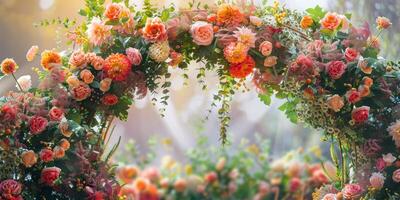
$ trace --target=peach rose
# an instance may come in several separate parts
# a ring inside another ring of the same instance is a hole
[[[91,91],[90,87],[86,84],[81,82],[78,86],[73,87],[71,90],[72,97],[77,101],[82,101],[86,99],[91,95]]]
[[[72,133],[73,132],[69,130],[69,123],[65,120],[64,122],[64,120],[60,122],[58,126],[58,128],[63,136],[67,137],[71,137]]]
[[[175,181],[174,185],[174,189],[178,192],[184,192],[186,190],[187,184],[186,180],[181,178],[179,178],[179,179]]]
[[[88,53],[87,52],[86,57],[87,62],[91,64],[95,70],[99,70],[98,71],[103,69],[104,61],[104,59],[102,57],[98,56],[94,53]]]
[[[65,150],[66,152],[70,147],[70,142],[66,139],[64,138],[60,140],[59,146]]]
[[[344,105],[344,102],[342,97],[336,94],[332,96],[327,99],[327,103],[328,107],[334,111],[335,112],[339,112]]]
[[[166,27],[161,20],[162,19],[155,17],[157,18],[148,18],[146,22],[146,24],[142,31],[143,32],[143,36],[147,41],[152,42],[161,42],[166,41],[168,37]]]
[[[226,158],[223,157],[219,159],[215,167],[217,171],[221,171],[224,167],[226,163]]]
[[[75,87],[79,86],[80,82],[78,78],[75,76],[69,76],[66,80],[66,81],[70,88],[71,87]]]
[[[83,82],[87,84],[91,84],[93,82],[94,78],[94,76],[89,70],[85,69],[86,70],[82,70],[80,73],[80,77],[83,81]]]
[[[310,27],[311,27],[311,26],[313,23],[314,22],[311,16],[306,15],[306,16],[303,17],[300,23],[301,28],[306,29]]]
[[[265,41],[261,43],[259,47],[259,51],[261,52],[263,56],[268,56],[272,53],[273,47],[272,43],[268,41]]]
[[[109,91],[112,81],[112,79],[108,78],[103,79],[100,83],[100,89],[102,92],[106,92]]]
[[[377,25],[377,28],[380,29],[388,29],[392,24],[390,20],[388,18],[384,17],[377,17],[376,21]]]
[[[190,31],[191,34],[194,42],[195,43],[198,45],[206,46],[211,44],[213,42],[214,36],[213,25],[203,21],[197,21],[191,26]]]
[[[140,171],[138,170],[140,169],[135,166],[123,166],[118,168],[116,174],[117,178],[123,182],[124,183],[129,184],[127,183],[132,183],[134,179],[138,176]]]
[[[54,155],[54,157],[58,159],[63,158],[65,155],[65,149],[59,146],[57,146],[53,149]]]
[[[250,16],[249,19],[250,19],[250,23],[255,26],[259,27],[261,26],[263,22],[262,21],[259,17],[254,16]]]
[[[26,151],[21,154],[21,158],[22,162],[23,163],[25,167],[29,168],[33,166],[33,165],[37,163],[37,157],[34,151],[30,150],[28,151]]]
[[[264,62],[264,66],[267,67],[272,67],[276,65],[277,63],[277,59],[279,59],[275,56],[270,56],[266,58]]]
[[[82,68],[86,67],[87,62],[85,53],[81,51],[76,51],[72,53],[69,60],[69,65],[74,66],[72,67]]]
[[[116,3],[111,3],[107,5],[105,10],[104,15],[105,16],[110,20],[115,20],[119,19],[119,17],[122,11],[122,6],[120,4]]]
[[[339,14],[335,13],[327,12],[325,16],[320,22],[323,29],[334,30],[338,28],[342,21],[338,15]]]
[[[373,84],[373,79],[369,78],[371,77],[364,76],[366,77],[363,77],[362,81],[364,85],[371,87]]]
[[[33,61],[36,56],[38,53],[39,47],[37,46],[33,46],[27,51],[26,58],[28,62],[29,62]]]
[[[358,63],[358,66],[363,73],[368,74],[368,75],[372,73],[372,67],[368,65],[368,64],[367,60],[365,60],[361,57]]]

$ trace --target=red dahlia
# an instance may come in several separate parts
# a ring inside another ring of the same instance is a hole
[[[112,79],[116,81],[125,81],[128,76],[131,70],[132,65],[130,61],[126,55],[117,53],[118,54],[112,54],[108,57],[106,59],[104,65],[103,70],[106,76],[107,77]]]
[[[245,60],[241,63],[237,64],[232,64],[229,69],[230,75],[235,78],[244,78],[253,72],[254,66],[255,68],[255,62],[251,56],[247,56]]]

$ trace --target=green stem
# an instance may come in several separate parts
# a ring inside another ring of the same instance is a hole
[[[21,86],[15,76],[13,72],[12,74],[11,74],[17,85],[19,89],[23,92],[24,92]]]

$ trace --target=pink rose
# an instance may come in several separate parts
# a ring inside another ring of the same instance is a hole
[[[273,48],[273,44],[272,43],[268,41],[265,41],[261,43],[259,47],[259,51],[263,54],[261,55],[268,56],[272,53]]]
[[[60,175],[61,169],[57,167],[47,167],[49,168],[44,168],[41,173],[41,182],[47,185],[52,186],[54,185],[54,181],[57,180]]]
[[[361,96],[360,92],[353,88],[353,89],[350,90],[346,92],[346,95],[345,95],[347,99],[349,102],[354,104],[355,103],[359,102],[361,100]]]
[[[290,192],[295,192],[300,189],[300,188],[302,184],[300,179],[296,177],[294,178],[292,178],[292,180],[290,182],[289,188]]]
[[[52,161],[53,161],[54,157],[54,154],[52,150],[45,148],[47,149],[42,149],[39,154],[40,159],[44,162],[46,163]]]
[[[158,168],[154,167],[151,167],[146,169],[142,172],[141,176],[148,179],[149,180],[153,182],[157,182],[161,177],[160,170],[159,172]]]
[[[377,170],[381,172],[382,171],[385,169],[386,165],[384,160],[382,159],[384,158],[379,158],[377,161],[375,166]]]
[[[213,26],[210,24],[206,22],[202,21],[197,21],[191,26],[190,31],[191,34],[193,38],[194,43],[198,44],[196,45],[201,45],[205,46],[209,45],[213,42],[214,36]]]
[[[356,49],[350,48],[346,48],[345,53],[345,58],[347,62],[351,62],[357,59],[359,55],[359,53]]]
[[[339,112],[344,105],[344,102],[342,97],[336,94],[332,96],[327,99],[327,103],[328,107],[334,111],[335,112]]]
[[[332,61],[327,64],[326,70],[330,77],[335,80],[341,78],[345,71],[347,66],[341,61]]]
[[[135,48],[131,48],[131,47],[126,49],[126,54],[131,63],[136,66],[140,65],[140,64],[142,61],[142,56],[139,50]]]
[[[392,24],[391,22],[388,18],[384,17],[377,17],[376,21],[378,29],[388,29]]]
[[[381,173],[372,173],[372,174],[369,180],[371,185],[374,189],[380,190],[382,188],[384,184],[385,178]]]
[[[36,46],[32,46],[28,51],[26,55],[26,58],[28,62],[29,62],[33,61],[36,56],[38,53],[39,47],[35,45]]]
[[[218,178],[218,176],[216,172],[210,172],[205,175],[204,179],[207,183],[211,183],[215,182]]]
[[[62,121],[60,120],[64,117],[64,113],[62,109],[55,107],[53,107],[49,112],[49,114],[50,120],[55,121]]]
[[[38,134],[45,130],[47,126],[48,122],[46,118],[39,116],[33,116],[29,121],[30,132],[33,134]]]
[[[396,157],[394,156],[390,153],[382,155],[382,157],[385,162],[386,166],[390,166],[396,161]]]
[[[327,194],[321,199],[324,200],[337,200],[336,195],[337,194],[330,193],[328,194]]]
[[[355,108],[354,108],[351,114],[352,120],[353,120],[357,123],[361,123],[367,120],[368,120],[370,107],[366,106],[361,106],[363,107]]]
[[[360,185],[356,184],[346,184],[344,188],[342,189],[343,197],[346,199],[356,199],[360,197],[363,192],[363,191]]]
[[[398,169],[394,171],[392,177],[393,181],[397,183],[400,183],[400,169]]]
[[[21,198],[20,195],[22,191],[22,184],[16,181],[11,179],[8,179],[1,182],[0,183],[0,199],[9,200],[22,200],[22,196]]]

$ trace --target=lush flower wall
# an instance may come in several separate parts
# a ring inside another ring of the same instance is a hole
[[[392,26],[390,20],[384,17],[376,17],[376,31],[372,31],[369,25],[355,26],[350,22],[351,14],[340,14],[325,11],[319,7],[307,9],[305,13],[290,10],[276,2],[272,5],[256,6],[250,2],[222,3],[215,5],[202,5],[198,3],[190,3],[190,9],[176,11],[173,6],[157,10],[146,0],[142,9],[138,9],[127,1],[118,0],[105,4],[103,0],[85,0],[86,6],[78,12],[87,19],[79,25],[68,19],[47,20],[40,22],[44,26],[57,23],[66,27],[70,46],[65,51],[53,50],[42,50],[40,58],[41,69],[35,69],[41,81],[38,87],[32,87],[29,76],[18,77],[13,76],[19,65],[9,57],[1,62],[1,76],[11,76],[16,80],[18,92],[11,92],[0,99],[0,144],[1,148],[0,183],[1,199],[117,199],[121,186],[113,178],[114,166],[108,161],[119,145],[108,142],[113,129],[111,125],[114,118],[126,120],[128,107],[137,99],[151,93],[154,101],[166,105],[171,84],[169,70],[176,68],[187,70],[192,61],[205,63],[198,71],[199,84],[206,90],[205,71],[215,71],[219,80],[219,90],[214,96],[213,107],[217,110],[221,126],[220,137],[223,144],[227,143],[230,103],[236,91],[247,90],[246,80],[251,79],[258,89],[260,100],[269,106],[272,94],[286,101],[280,108],[292,122],[299,122],[324,131],[323,139],[331,143],[331,157],[339,178],[317,190],[314,199],[398,198],[400,175],[399,163],[400,129],[399,112],[400,80],[398,63],[379,57],[379,34]],[[40,47],[34,46],[27,53],[27,61],[35,60]]]

